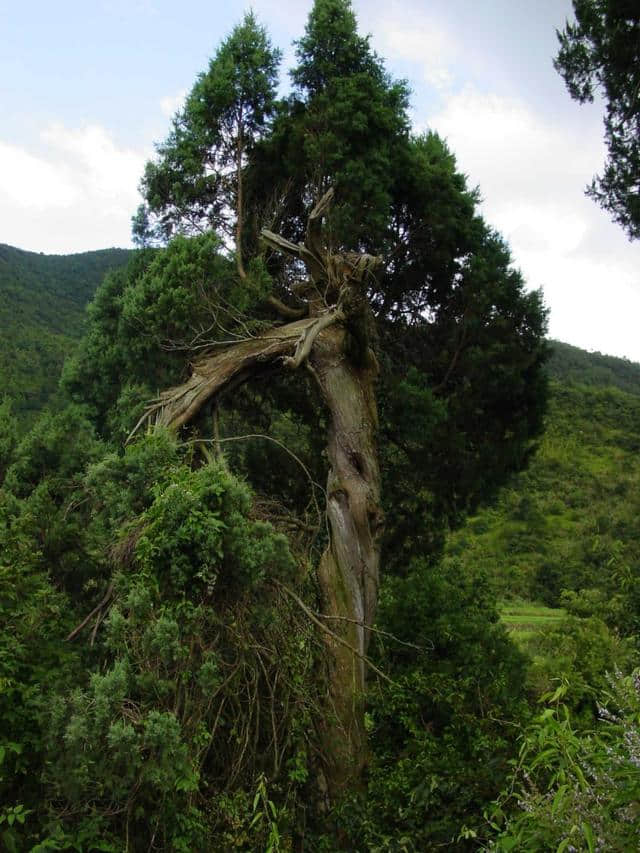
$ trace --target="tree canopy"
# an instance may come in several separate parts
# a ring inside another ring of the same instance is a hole
[[[275,89],[280,52],[272,47],[265,30],[250,12],[219,47],[205,72],[200,75],[188,96],[185,105],[174,117],[171,131],[166,141],[158,147],[158,159],[147,164],[141,186],[146,205],[142,205],[133,220],[133,236],[142,246],[154,237],[165,241],[176,233],[195,234],[210,230],[229,240],[235,239],[237,254],[241,264],[244,211],[243,198],[243,173],[248,155],[266,130],[275,107]]]
[[[576,22],[567,22],[563,31],[558,32],[560,48],[553,65],[563,78],[571,97],[581,103],[592,102],[599,93],[605,101],[605,141],[608,156],[602,175],[594,177],[586,193],[611,214],[614,221],[622,226],[631,240],[640,238],[640,16],[635,0],[572,0]]]

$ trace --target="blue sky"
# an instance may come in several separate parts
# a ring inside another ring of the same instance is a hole
[[[371,33],[372,43],[393,75],[407,78],[412,88],[412,118],[417,131],[431,127],[446,136],[463,172],[482,190],[484,214],[510,241],[515,261],[532,287],[543,287],[551,312],[551,335],[577,345],[640,360],[640,245],[631,243],[582,192],[603,161],[601,106],[582,107],[571,101],[550,61],[556,49],[555,31],[571,13],[570,0],[368,0],[354,0],[361,31]],[[168,130],[170,117],[220,42],[249,6],[236,0],[221,2],[146,0],[94,0],[90,2],[0,2],[3,45],[0,54],[0,241],[29,250],[62,253],[129,244],[129,220],[138,203],[136,187],[145,161]],[[256,0],[250,4],[284,54],[285,68],[293,59],[292,40],[301,34],[312,0]]]

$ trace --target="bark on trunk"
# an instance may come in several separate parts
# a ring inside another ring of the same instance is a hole
[[[291,370],[309,364],[330,415],[327,451],[329,465],[326,509],[329,526],[329,542],[318,569],[329,658],[329,702],[325,727],[325,773],[330,800],[337,800],[347,787],[357,784],[367,757],[363,706],[369,633],[375,617],[379,578],[379,540],[382,524],[379,471],[376,448],[377,415],[374,388],[377,365],[369,346],[370,311],[366,297],[366,280],[380,264],[380,258],[358,253],[331,254],[322,247],[320,224],[333,195],[329,191],[310,214],[305,244],[296,244],[265,230],[262,238],[273,248],[303,260],[311,276],[307,299],[310,316],[211,353],[194,364],[192,376],[183,385],[165,392],[148,409],[143,418],[177,429],[190,421],[205,403],[230,384],[245,380],[277,362]]]
[[[337,326],[324,331],[317,339],[310,360],[331,417],[327,446],[329,469],[327,484],[327,514],[331,539],[319,565],[318,574],[323,600],[323,611],[332,630],[348,642],[348,647],[325,635],[330,654],[329,706],[325,734],[326,774],[331,798],[336,799],[360,778],[366,761],[366,742],[363,707],[366,672],[364,657],[367,653],[371,626],[375,617],[379,579],[379,535],[382,523],[380,500],[380,479],[376,448],[377,413],[374,390],[375,370],[371,364],[359,369],[348,360],[345,328]]]

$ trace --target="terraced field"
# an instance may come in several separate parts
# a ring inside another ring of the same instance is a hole
[[[566,615],[566,611],[561,608],[553,608],[524,601],[512,601],[501,604],[500,609],[501,620],[513,636],[515,640],[521,647],[525,647],[541,629],[552,626],[560,622]]]

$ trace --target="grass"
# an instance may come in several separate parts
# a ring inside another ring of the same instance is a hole
[[[550,627],[559,622],[566,616],[566,610],[559,608],[553,608],[525,601],[509,601],[501,604],[499,608],[501,619],[518,644],[522,646],[527,645],[542,628]]]

